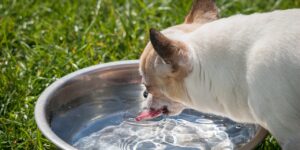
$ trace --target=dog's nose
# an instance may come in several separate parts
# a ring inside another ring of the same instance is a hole
[[[144,98],[147,98],[148,97],[148,93],[146,89],[143,93]]]

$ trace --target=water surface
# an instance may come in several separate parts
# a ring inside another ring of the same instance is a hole
[[[228,119],[219,117],[212,115],[204,114],[191,110],[185,110],[183,113],[175,117],[167,117],[163,116],[150,121],[134,122],[134,116],[130,111],[126,111],[110,115],[97,121],[97,124],[106,124],[104,126],[86,136],[78,135],[79,139],[74,138],[73,146],[79,149],[90,150],[101,150],[105,149],[112,150],[201,150],[210,149],[215,150],[222,149],[235,149],[244,144],[250,141],[251,138],[255,135],[257,127],[254,125],[236,123]]]

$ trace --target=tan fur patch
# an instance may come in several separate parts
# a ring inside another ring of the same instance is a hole
[[[188,66],[188,63],[186,67],[181,67],[175,68],[175,71],[170,74],[166,75],[158,75],[157,71],[155,67],[155,59],[160,56],[158,56],[153,48],[151,43],[148,43],[140,59],[141,60],[140,64],[140,68],[144,79],[143,83],[146,87],[149,93],[156,97],[161,97],[161,95],[164,95],[173,100],[178,101],[176,102],[186,103],[186,100],[190,100],[189,99],[188,95],[186,95],[186,89],[184,86],[184,79],[188,74],[191,70]],[[188,50],[183,46],[185,45],[181,45],[183,51],[184,51]],[[175,59],[183,59],[183,57],[179,58],[172,58]],[[177,62],[181,61],[183,60],[177,60],[179,61]],[[186,52],[181,52],[184,53],[188,53]]]
[[[214,1],[212,0],[194,0],[194,2],[192,6],[192,8],[188,15],[187,15],[185,19],[185,23],[189,24],[194,23],[200,23],[200,24],[212,21],[217,19],[218,17],[218,13],[217,6],[216,6]]]

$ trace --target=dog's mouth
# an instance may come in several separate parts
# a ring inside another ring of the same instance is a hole
[[[148,120],[161,116],[162,114],[167,115],[169,114],[169,110],[168,110],[167,106],[162,107],[164,108],[159,109],[155,109],[151,108],[148,110],[143,111],[134,119],[137,121]]]

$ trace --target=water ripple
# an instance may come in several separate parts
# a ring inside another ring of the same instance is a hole
[[[126,118],[118,125],[113,125],[107,126],[100,130],[78,140],[74,145],[77,149],[92,150],[102,149],[117,150],[161,150],[165,149],[174,150],[178,149],[182,150],[217,149],[234,149],[235,145],[246,143],[252,138],[255,133],[254,129],[246,125],[237,124],[231,121],[218,119],[214,117],[202,117],[184,114],[179,116],[167,118],[163,117],[153,121],[149,121],[135,122],[133,118]]]

